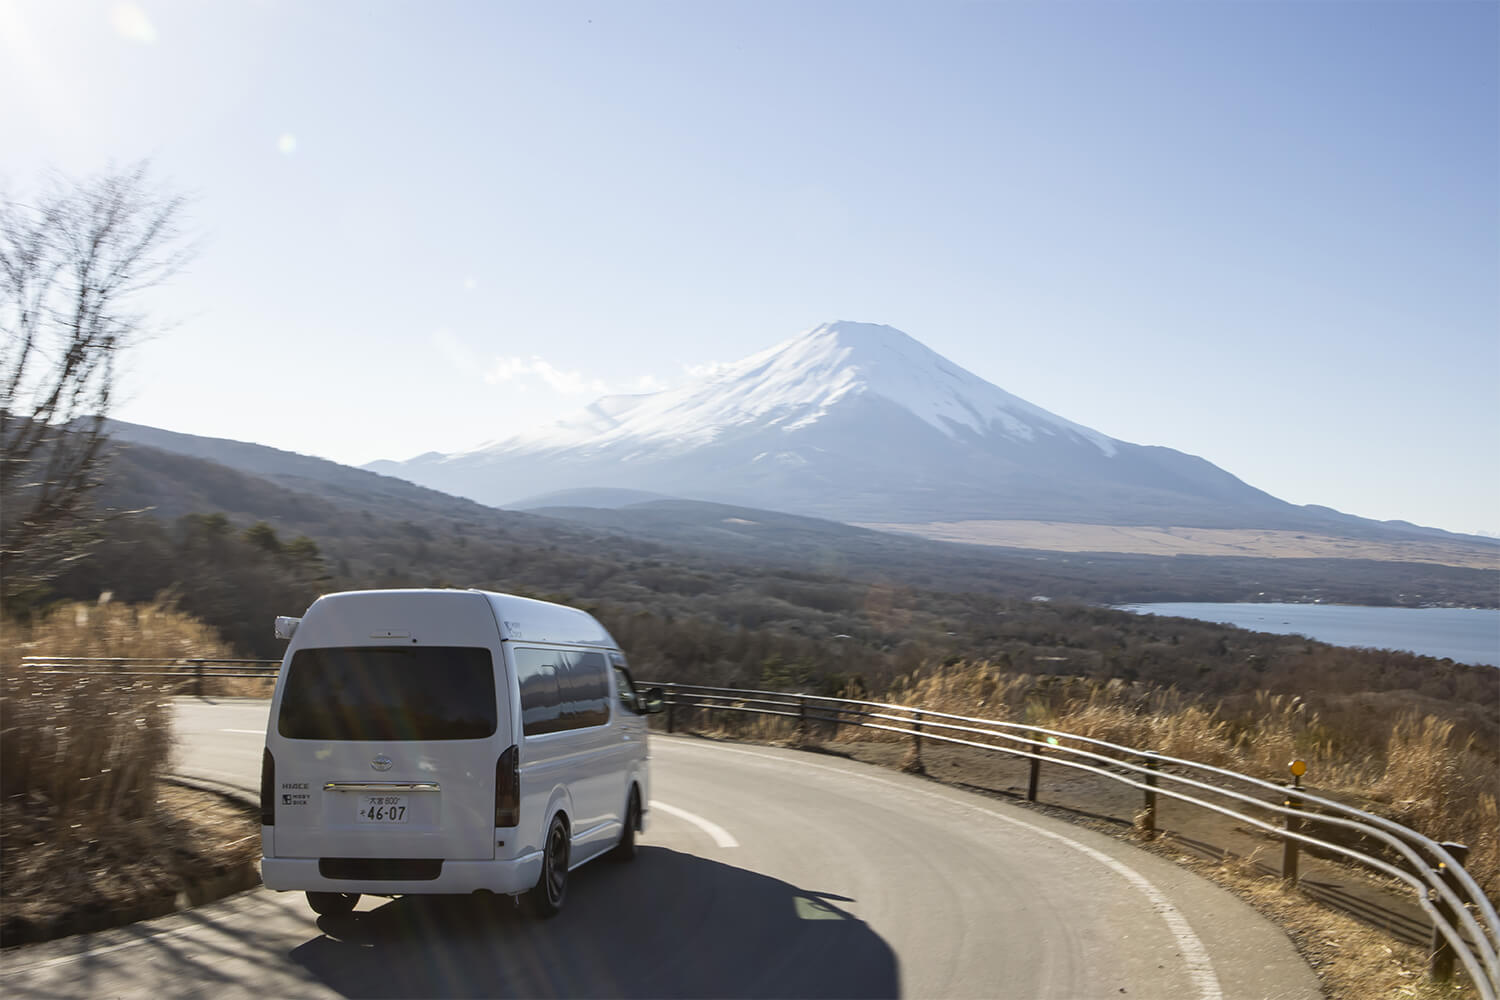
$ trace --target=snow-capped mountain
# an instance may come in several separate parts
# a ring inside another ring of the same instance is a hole
[[[1323,517],[1254,489],[1202,459],[1169,449],[1128,444],[1048,412],[955,365],[899,330],[879,324],[828,323],[679,388],[646,395],[606,397],[551,427],[496,440],[469,452],[372,463],[366,468],[497,506],[552,491],[594,487],[632,489],[859,521],[915,521],[977,518],[1236,527],[1304,527]]]
[[[891,401],[949,437],[965,430],[981,434],[994,432],[1020,440],[1034,441],[1038,435],[1071,435],[1091,442],[1107,455],[1115,452],[1113,439],[1039,409],[954,365],[903,332],[887,326],[842,322],[827,324],[721,369],[713,376],[676,389],[650,394],[603,397],[575,416],[546,429],[491,443],[455,459],[478,454],[576,448],[604,449],[620,443],[632,448],[681,452],[705,446],[734,429],[753,426],[776,427],[788,433],[814,425],[841,404],[867,396]]]

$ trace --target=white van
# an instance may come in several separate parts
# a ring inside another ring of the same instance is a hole
[[[628,861],[644,828],[649,792],[646,714],[662,710],[661,691],[637,692],[620,648],[600,623],[582,610],[505,594],[456,590],[392,590],[337,593],[318,598],[301,619],[278,618],[277,635],[290,640],[273,695],[261,776],[263,882],[270,890],[302,890],[320,915],[349,912],[362,894],[523,893],[536,914],[550,917],[563,905],[569,870],[606,853]]]

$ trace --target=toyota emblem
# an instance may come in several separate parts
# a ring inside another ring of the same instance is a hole
[[[387,756],[382,754],[377,756],[371,761],[371,765],[374,770],[382,772],[389,771],[393,765],[392,759]]]

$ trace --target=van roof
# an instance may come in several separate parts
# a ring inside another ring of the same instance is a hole
[[[387,601],[405,596],[421,596],[428,600],[445,596],[470,599],[478,595],[488,601],[498,624],[502,641],[532,641],[619,648],[608,631],[590,613],[568,606],[509,594],[470,589],[392,589],[338,592],[321,596],[318,601],[343,602],[376,595]]]
[[[617,647],[615,641],[602,624],[589,613],[569,606],[501,593],[482,591],[473,591],[486,597],[493,607],[503,640],[524,640]]]

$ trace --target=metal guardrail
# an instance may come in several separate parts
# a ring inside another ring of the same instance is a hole
[[[1303,845],[1348,859],[1408,885],[1433,923],[1430,975],[1440,981],[1450,978],[1457,959],[1484,1000],[1500,1000],[1500,923],[1494,906],[1462,866],[1468,848],[1458,844],[1437,842],[1398,823],[1309,792],[1208,765],[1047,728],[883,703],[782,692],[664,683],[667,731],[675,731],[680,709],[736,713],[793,719],[803,736],[810,725],[850,726],[910,736],[917,764],[925,741],[996,752],[1030,761],[1027,800],[1036,801],[1041,763],[1093,773],[1143,792],[1142,829],[1147,836],[1155,835],[1157,796],[1165,796],[1230,817],[1283,840],[1282,878],[1294,883],[1298,876],[1298,851]],[[45,673],[194,678],[200,691],[207,677],[276,677],[281,661],[225,658],[104,658],[27,656],[21,663]],[[1333,831],[1343,831],[1347,839],[1332,839]]]
[[[1281,785],[1217,767],[1038,726],[957,715],[906,706],[820,696],[660,682],[667,700],[666,727],[674,732],[681,709],[737,713],[795,720],[800,735],[813,725],[857,727],[910,736],[917,764],[925,741],[997,752],[1030,761],[1027,800],[1036,801],[1041,763],[1094,773],[1143,792],[1142,829],[1147,836],[1155,836],[1157,795],[1170,797],[1229,817],[1280,838],[1284,846],[1282,875],[1289,883],[1298,880],[1298,850],[1304,846],[1347,859],[1409,885],[1433,923],[1430,974],[1439,982],[1451,978],[1455,960],[1460,961],[1483,1000],[1496,1000],[1500,992],[1500,926],[1495,907],[1461,865],[1468,852],[1463,844],[1439,843],[1398,823],[1296,787]]]
[[[194,680],[196,694],[203,695],[208,678],[273,678],[277,676],[281,661],[238,658],[116,658],[27,656],[22,658],[22,665],[46,674],[107,674],[116,676],[169,677]]]

